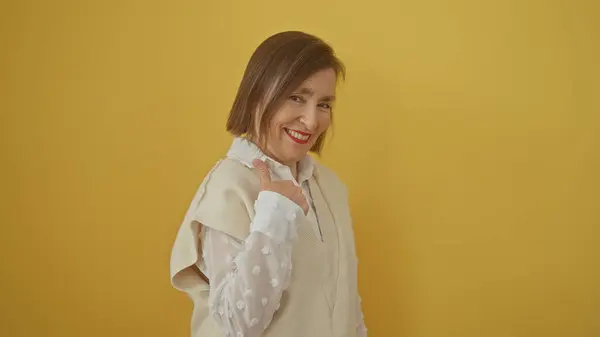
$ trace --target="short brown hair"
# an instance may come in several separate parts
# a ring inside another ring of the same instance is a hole
[[[310,76],[319,71],[326,69],[334,69],[338,78],[345,78],[345,68],[342,62],[336,57],[332,47],[318,37],[298,31],[289,31],[276,34],[268,38],[258,46],[248,63],[227,121],[226,130],[236,136],[245,135],[252,138],[257,125],[259,134],[266,134],[270,120],[289,95]],[[310,150],[319,154],[323,146],[325,134],[322,134]]]

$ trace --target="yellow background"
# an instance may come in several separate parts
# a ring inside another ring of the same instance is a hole
[[[321,159],[338,172],[350,188],[360,262],[360,286],[370,336],[435,337],[600,337],[600,68],[600,18],[598,1],[437,0],[415,1],[138,1],[15,1],[0,4],[1,214],[0,335],[5,337],[188,336],[191,302],[169,286],[168,263],[170,248],[185,209],[204,174],[227,149],[231,139],[223,130],[228,110],[250,53],[268,34],[295,28],[316,34],[332,43],[348,67],[348,78],[341,88],[334,136]]]

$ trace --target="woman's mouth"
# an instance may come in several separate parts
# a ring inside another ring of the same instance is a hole
[[[311,134],[303,132],[296,130],[292,130],[287,128],[283,128],[288,136],[295,142],[299,144],[307,144],[310,138],[311,138]]]

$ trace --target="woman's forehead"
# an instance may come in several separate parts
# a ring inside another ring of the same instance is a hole
[[[293,91],[311,96],[313,95],[324,96],[335,96],[335,90],[337,82],[337,75],[333,69],[324,69],[310,76]]]

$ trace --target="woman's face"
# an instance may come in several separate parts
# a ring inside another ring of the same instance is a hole
[[[337,78],[334,69],[325,69],[314,74],[296,88],[274,115],[269,124],[269,135],[265,145],[267,154],[283,164],[291,166],[306,156],[317,140],[328,128],[331,122],[331,112],[335,97]]]

